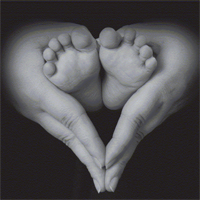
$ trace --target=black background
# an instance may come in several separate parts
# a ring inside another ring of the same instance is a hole
[[[158,127],[140,143],[126,168],[115,193],[107,193],[97,194],[89,174],[85,168],[67,147],[59,141],[51,136],[38,125],[19,114],[13,109],[5,98],[3,92],[2,99],[2,163],[1,192],[2,198],[17,199],[71,199],[80,198],[93,199],[97,198],[122,199],[128,198],[135,199],[199,199],[199,165],[198,161],[199,157],[199,151],[198,146],[199,142],[198,131],[199,114],[198,105],[198,88],[195,87],[196,95],[194,100],[183,109],[166,120],[162,125]],[[4,45],[9,36],[12,31],[29,22],[44,21],[49,20],[71,22],[84,25],[89,29],[95,38],[97,38],[101,30],[106,27],[112,27],[116,29],[128,24],[143,22],[150,19],[161,20],[166,20],[174,22],[179,22],[187,26],[193,31],[198,34],[199,26],[199,9],[198,2],[49,2],[38,2],[2,2],[2,23],[1,27],[2,45]],[[102,139],[106,144],[110,139],[121,111],[110,111],[105,108],[98,112],[89,114]]]

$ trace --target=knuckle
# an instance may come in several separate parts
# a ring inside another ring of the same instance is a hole
[[[61,120],[61,122],[64,126],[68,127],[69,123],[70,123],[69,120],[70,122],[70,117],[68,117],[64,116]]]
[[[77,123],[82,116],[83,115],[86,113],[82,113],[77,115],[66,116],[62,117],[60,121],[63,125],[71,130],[73,129],[73,128]]]
[[[122,113],[123,116],[126,117],[126,118],[135,128],[136,126],[138,130],[145,122],[145,119],[142,114],[139,114],[135,117]]]
[[[61,140],[64,144],[70,148],[72,148],[75,138],[76,137],[72,134],[68,134],[68,135],[61,138]]]
[[[139,130],[138,130],[135,135],[136,142],[139,143],[145,136],[144,132],[143,132]]]
[[[133,123],[137,125],[138,129],[139,128],[143,125],[145,121],[144,117],[140,114],[136,117],[135,118],[133,121]]]
[[[85,137],[81,138],[81,140],[85,147],[89,147],[91,145],[90,141],[88,137]]]

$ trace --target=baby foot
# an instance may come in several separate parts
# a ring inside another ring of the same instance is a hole
[[[111,28],[105,28],[100,34],[99,38],[100,46],[100,59],[106,73],[103,83],[103,90],[102,95],[104,104],[110,109],[118,109],[122,107],[126,102],[130,96],[140,88],[150,77],[155,69],[157,65],[157,61],[153,56],[153,52],[151,48],[146,44],[146,39],[144,36],[140,36],[136,37],[136,31],[130,28],[126,29],[123,37],[116,31]]]
[[[65,92],[70,94],[76,98],[85,108],[86,110],[91,111],[98,110],[102,106],[101,89],[101,85],[99,75],[100,67],[100,63],[98,54],[96,41],[88,30],[85,27],[81,26],[73,29],[73,30],[70,34],[66,33],[60,35],[56,38],[53,38],[49,41],[48,48],[45,49],[43,53],[43,57],[46,61],[43,67],[43,73],[52,83]]]

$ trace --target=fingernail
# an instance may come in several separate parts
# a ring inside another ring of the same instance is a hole
[[[100,193],[101,189],[99,184],[98,181],[97,182],[94,178],[93,180],[94,184],[98,193]]]
[[[114,177],[111,181],[109,186],[111,191],[114,192],[117,186],[117,185],[119,178],[118,177]]]
[[[101,169],[102,169],[102,165],[101,164],[97,158],[94,158],[94,160],[97,166]]]

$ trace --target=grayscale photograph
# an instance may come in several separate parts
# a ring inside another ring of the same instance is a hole
[[[1,118],[1,199],[199,199],[199,37],[199,1],[1,1],[1,65],[2,83]]]

